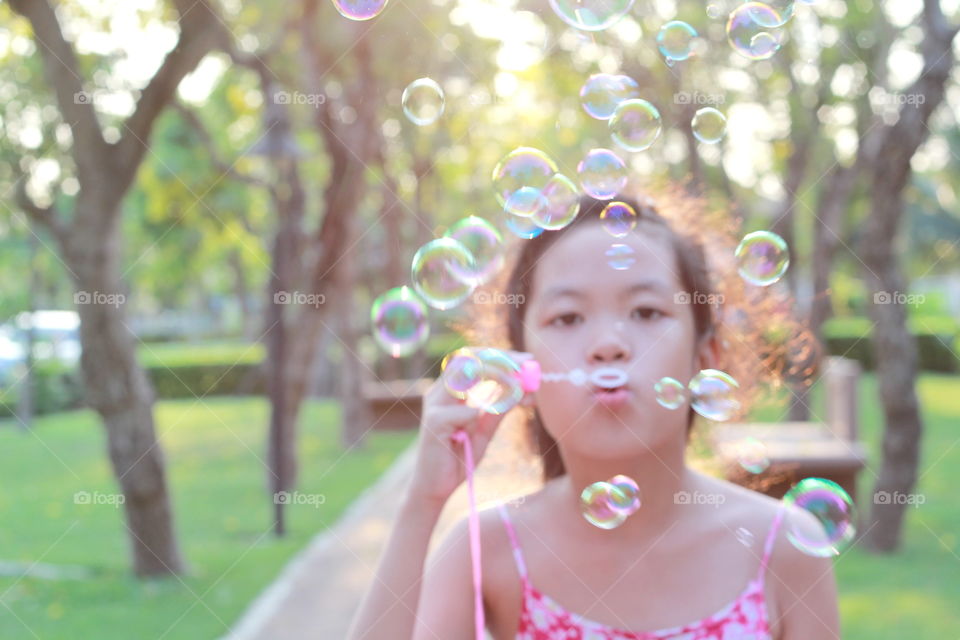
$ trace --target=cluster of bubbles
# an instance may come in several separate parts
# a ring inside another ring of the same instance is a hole
[[[662,116],[655,105],[640,97],[639,85],[631,78],[624,75],[596,74],[589,77],[582,86],[580,92],[581,105],[586,113],[593,118],[607,121],[611,138],[618,147],[629,152],[641,152],[651,147],[661,135],[663,128]],[[705,107],[696,111],[690,124],[694,136],[703,144],[717,144],[726,133],[726,117],[721,111],[713,107]]]
[[[715,421],[727,421],[737,415],[741,406],[738,396],[739,384],[731,375],[723,371],[714,369],[705,369],[698,372],[686,385],[673,377],[664,377],[655,383],[654,388],[656,401],[665,408],[673,410],[683,407],[689,397],[693,409],[702,416]]]
[[[500,415],[514,407],[522,400],[524,394],[518,375],[521,367],[503,351],[493,348],[464,347],[450,353],[443,359],[441,378],[444,386],[451,395],[464,400],[468,406],[480,409],[488,413]]]
[[[395,287],[380,295],[371,306],[371,322],[375,341],[394,358],[411,354],[424,344],[429,336],[429,319],[428,306],[441,310],[451,309],[465,301],[477,287],[492,278],[503,264],[503,244],[501,232],[486,219],[476,216],[468,216],[455,223],[442,238],[437,238],[421,246],[414,255],[411,265],[412,288],[407,286]]]
[[[833,481],[821,478],[807,478],[800,481],[784,495],[783,501],[786,507],[787,538],[797,549],[809,555],[819,557],[829,557],[838,555],[852,543],[856,535],[855,514],[852,500],[845,490]]]
[[[543,151],[530,147],[518,147],[502,158],[493,169],[492,182],[495,196],[503,208],[506,228],[520,238],[529,239],[540,235],[545,229],[558,230],[570,224],[580,212],[580,192],[573,180],[559,171],[556,162]],[[626,177],[624,165],[624,182]]]
[[[620,474],[615,476],[609,480],[596,482],[586,487],[581,494],[581,511],[584,517],[590,524],[603,529],[613,529],[623,524],[629,516],[636,512],[641,507],[641,502],[639,488],[636,482],[628,476]]]

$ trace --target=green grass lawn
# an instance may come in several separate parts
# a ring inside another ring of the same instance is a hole
[[[960,505],[954,492],[960,484],[960,376],[925,374],[920,378],[918,391],[926,430],[924,439],[917,492],[925,498],[923,506],[909,507],[901,552],[888,556],[872,555],[854,546],[835,560],[840,597],[840,610],[844,640],[944,639],[960,637],[960,548],[957,537],[960,527]],[[868,448],[868,468],[860,474],[858,504],[862,510],[868,508],[881,461],[882,408],[879,404],[875,376],[865,375],[859,391],[861,435]],[[756,418],[763,420],[776,420],[784,414],[775,404],[759,409]],[[811,406],[816,413],[821,407],[822,389],[814,388]]]
[[[272,505],[265,485],[264,444],[268,410],[265,400],[254,398],[215,398],[202,401],[166,401],[156,404],[156,419],[168,463],[179,537],[191,570],[183,579],[140,581],[133,579],[121,511],[110,504],[74,504],[74,492],[115,494],[117,490],[106,458],[102,428],[92,412],[81,411],[38,418],[34,434],[17,431],[7,421],[0,429],[0,479],[0,561],[85,566],[95,571],[93,579],[52,581],[33,578],[0,577],[0,638],[142,638],[146,639],[213,638],[222,635],[254,597],[276,577],[286,562],[316,534],[332,524],[342,512],[386,468],[412,439],[412,433],[374,433],[366,450],[343,455],[337,436],[338,410],[334,403],[315,403],[306,407],[300,441],[301,474],[298,491],[325,496],[322,505],[299,504],[289,507],[288,537],[278,541],[269,531]]]
[[[268,532],[270,514],[261,462],[268,405],[261,399],[218,398],[203,401],[168,401],[157,404],[157,422],[166,451],[180,537],[192,570],[185,579],[142,582],[132,579],[120,511],[109,505],[74,505],[76,491],[115,493],[115,486],[105,458],[103,433],[93,415],[87,412],[53,415],[38,420],[36,435],[0,428],[3,490],[0,494],[0,560],[88,566],[96,577],[83,581],[0,578],[0,638],[211,638],[220,636],[260,591],[277,575],[286,561],[337,516],[411,442],[412,434],[375,434],[367,451],[342,456],[336,437],[337,409],[330,403],[311,404],[302,421],[300,491],[327,496],[321,507],[292,506],[289,538],[277,542]],[[960,549],[957,544],[960,514],[953,492],[960,482],[960,377],[924,375],[918,385],[926,426],[919,491],[927,502],[909,510],[902,552],[892,556],[873,556],[854,546],[836,560],[844,640],[874,640],[956,638],[960,628]],[[869,449],[871,469],[879,470],[881,420],[874,377],[867,375],[860,388],[861,429]],[[862,473],[860,505],[868,503],[875,476],[869,470]],[[758,411],[757,419],[778,419],[781,410],[774,403]],[[813,407],[817,410],[821,390],[815,389]]]

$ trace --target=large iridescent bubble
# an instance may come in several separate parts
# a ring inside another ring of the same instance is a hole
[[[821,478],[807,478],[802,480],[784,495],[783,501],[787,508],[786,522],[787,526],[787,538],[797,549],[809,555],[820,557],[828,557],[838,555],[852,543],[856,534],[854,505],[846,491],[835,482]]]

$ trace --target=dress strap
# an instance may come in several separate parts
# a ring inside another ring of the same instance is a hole
[[[502,503],[498,505],[498,509],[505,526],[511,544],[514,560],[523,583],[527,585],[527,572],[519,544],[514,529],[507,512],[506,506]]]
[[[765,576],[765,572],[771,555],[778,531],[782,523],[786,511],[786,507],[782,502],[773,521],[773,523],[765,543],[764,551],[759,571],[759,579],[762,584]]]

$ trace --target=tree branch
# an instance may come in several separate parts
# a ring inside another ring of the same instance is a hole
[[[55,94],[60,113],[70,127],[75,142],[72,146],[72,155],[77,166],[78,178],[82,185],[102,170],[104,160],[110,156],[95,112],[92,96],[83,90],[83,84],[73,47],[65,39],[55,13],[47,0],[11,0],[10,4],[13,10],[27,19],[30,23],[44,62],[45,75]]]
[[[207,151],[210,159],[215,168],[223,174],[229,176],[238,181],[262,188],[269,189],[270,185],[255,177],[236,170],[232,164],[221,159],[212,138],[197,115],[185,105],[176,99],[171,102],[171,106],[198,135],[201,139],[201,143]]]
[[[206,0],[172,0],[177,10],[180,33],[176,46],[168,53],[161,66],[141,93],[133,113],[124,124],[121,139],[117,142],[116,167],[123,183],[130,184],[143,156],[148,147],[148,140],[154,122],[162,111],[171,101],[183,77],[193,71],[206,54],[213,48],[223,47],[230,38],[224,25]]]
[[[15,201],[31,220],[49,230],[59,239],[65,231],[63,223],[55,207],[39,207],[26,191],[27,174],[21,174],[17,176]]]

